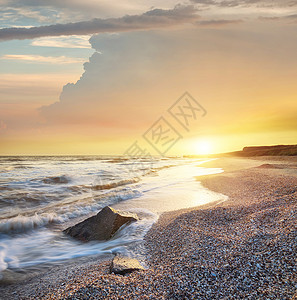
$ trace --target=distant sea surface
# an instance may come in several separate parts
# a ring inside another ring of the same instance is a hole
[[[201,205],[212,201],[225,200],[226,196],[212,192],[202,186],[195,180],[196,176],[223,172],[221,169],[207,168],[200,166],[203,160],[183,158],[153,158],[148,160],[128,159],[123,157],[91,156],[61,156],[59,157],[0,157],[0,279],[2,272],[9,271],[22,272],[54,264],[78,257],[130,251],[132,245],[142,240],[148,230],[162,212]],[[117,209],[138,213],[140,220],[122,229],[109,241],[82,243],[63,235],[62,230],[75,223],[95,214],[107,204]]]

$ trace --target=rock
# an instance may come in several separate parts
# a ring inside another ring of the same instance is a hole
[[[74,238],[78,239],[85,242],[93,240],[107,240],[111,238],[117,231],[122,225],[138,220],[138,217],[135,215],[117,211],[110,207],[106,206],[96,215],[89,218],[63,231],[65,234],[69,235]]]
[[[131,258],[118,255],[116,256],[115,256],[111,264],[110,269],[110,273],[118,274],[123,275],[130,273],[134,271],[140,270],[144,270],[144,269],[141,265],[138,260]]]

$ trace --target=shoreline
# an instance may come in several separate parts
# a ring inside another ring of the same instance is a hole
[[[218,203],[211,203],[201,206],[163,213],[145,236],[145,244],[149,253],[147,260],[150,269],[123,276],[108,274],[109,259],[99,262],[86,259],[87,263],[74,262],[71,267],[55,267],[39,277],[18,284],[0,288],[2,294],[7,299],[75,299],[109,297],[109,299],[149,299],[198,299],[229,299],[241,297],[247,299],[293,299],[297,286],[295,254],[297,250],[296,246],[297,178],[290,173],[295,174],[295,159],[288,168],[277,169],[273,167],[263,168],[256,167],[254,162],[243,158],[241,166],[238,159],[227,158],[206,163],[201,166],[212,164],[219,168],[222,163],[228,166],[225,173],[199,177],[202,185],[213,191],[229,195],[229,200]],[[275,164],[276,160],[271,160],[270,165]],[[262,161],[256,163],[261,165]]]

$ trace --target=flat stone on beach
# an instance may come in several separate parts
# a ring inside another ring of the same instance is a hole
[[[108,240],[124,225],[138,220],[138,217],[134,214],[123,212],[118,211],[108,206],[106,206],[96,215],[89,218],[75,225],[64,230],[64,233],[72,237],[85,242],[93,240]]]
[[[138,260],[132,258],[120,256],[115,256],[111,264],[110,269],[110,273],[118,274],[123,275],[130,273],[134,271],[140,270],[144,270],[144,269],[141,265]]]

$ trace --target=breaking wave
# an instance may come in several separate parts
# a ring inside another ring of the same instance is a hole
[[[60,222],[63,220],[54,213],[49,213],[38,215],[37,213],[33,216],[25,216],[19,215],[10,219],[1,221],[0,224],[0,232],[3,233],[23,233],[49,224],[50,223],[56,222]]]
[[[92,187],[93,190],[103,190],[110,189],[121,186],[136,183],[140,181],[141,180],[137,177],[134,177],[136,178],[122,180],[115,182],[113,182],[105,184],[94,184]]]
[[[44,178],[42,181],[44,182],[42,183],[51,184],[66,184],[70,182],[70,178],[66,177],[68,176],[63,175],[61,176],[56,176]]]

